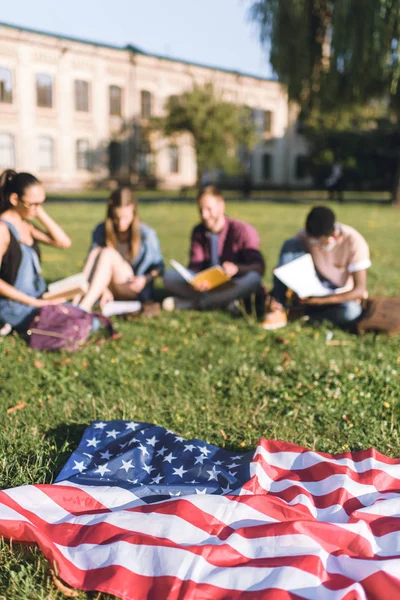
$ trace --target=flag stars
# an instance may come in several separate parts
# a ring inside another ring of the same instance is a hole
[[[107,463],[103,465],[99,465],[97,470],[93,473],[98,473],[102,476],[100,477],[104,477],[105,473],[107,472],[111,472],[110,468],[109,470],[108,467],[108,463]]]
[[[145,455],[150,456],[150,455],[146,447],[142,444],[141,443],[138,447],[138,448],[145,456],[147,456]]]
[[[136,430],[139,426],[139,424],[134,422],[130,422],[126,424],[126,429],[129,430],[136,431]]]
[[[156,457],[160,456],[164,456],[165,452],[169,449],[168,448],[164,446],[160,449],[159,449],[156,455]]]
[[[205,495],[207,492],[207,488],[205,488],[202,490],[201,490],[197,488],[195,488],[196,492],[196,494],[198,494]]]
[[[175,436],[175,441],[179,442],[183,442],[184,440],[185,439],[180,436]]]
[[[142,468],[150,475],[153,470],[154,470],[156,469],[150,466],[152,465],[148,465],[144,464]]]
[[[120,432],[114,429],[106,433],[107,437],[113,437],[113,439],[116,439],[117,436]]]
[[[174,460],[178,457],[174,456],[173,456],[172,452],[166,456],[165,457],[163,460],[163,462],[169,462],[171,465],[172,460]]]
[[[154,436],[151,438],[146,439],[147,444],[148,444],[154,447],[158,440],[157,440],[156,436]]]
[[[151,483],[159,484],[162,479],[164,479],[164,477],[159,474],[157,476],[152,479],[151,478]]]
[[[201,454],[195,458],[195,465],[198,464],[199,464],[203,465],[204,461],[206,458],[206,456],[202,454]]]
[[[106,427],[107,423],[103,422],[98,422],[100,423],[96,423],[94,427],[96,428],[94,429],[99,429],[103,430]]]
[[[73,470],[78,470],[80,474],[81,473],[85,470],[86,470],[86,468],[83,461],[79,462],[78,462],[74,460],[75,465],[73,468]]]
[[[183,469],[183,466],[179,467],[181,468],[173,468],[173,472],[172,475],[177,475],[181,477],[182,478],[184,473],[188,472],[188,471]]]
[[[88,439],[87,441],[87,445],[88,447],[93,446],[91,447],[97,448],[95,447],[101,442],[94,437],[92,439]]]
[[[192,444],[185,444],[184,449],[184,451],[187,451],[192,452],[195,448],[196,447]]]
[[[219,473],[220,475],[220,471],[217,471],[215,466],[213,466],[211,471],[207,471],[208,475],[209,473],[209,477],[208,481],[214,480],[218,481],[217,476]]]
[[[100,452],[100,457],[105,460],[108,460],[114,455],[110,454],[110,453],[108,449],[105,452],[101,453]]]
[[[226,466],[231,469],[232,469],[239,466],[241,465],[234,462],[229,465]]]
[[[203,447],[198,447],[199,451],[203,454],[207,456],[212,452],[205,446]]]
[[[134,468],[132,464],[132,460],[126,461],[125,462],[122,458],[122,466],[118,469],[124,469],[127,474],[129,470]]]

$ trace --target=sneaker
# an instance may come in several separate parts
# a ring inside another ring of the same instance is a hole
[[[273,330],[281,328],[287,325],[287,317],[285,309],[279,304],[275,302],[271,302],[270,309],[266,314],[262,326],[266,330]]]
[[[189,310],[195,308],[193,300],[176,297],[171,296],[164,299],[162,303],[162,309],[168,312],[172,312],[175,310]]]

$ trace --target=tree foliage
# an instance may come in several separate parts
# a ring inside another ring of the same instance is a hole
[[[217,92],[212,83],[207,83],[203,86],[196,84],[191,89],[178,96],[171,96],[166,103],[166,113],[165,117],[154,122],[155,127],[169,138],[181,133],[191,133],[196,154],[198,171],[199,175],[206,170],[222,169],[227,172],[236,172],[240,170],[240,162],[238,156],[239,148],[250,149],[256,142],[250,111],[244,107],[225,100],[221,94]]]
[[[332,130],[354,131],[357,115],[372,101],[376,104],[385,105],[387,123],[391,123],[391,134],[399,129],[400,115],[400,0],[253,0],[249,15],[259,26],[261,41],[269,53],[272,66],[282,82],[287,84],[290,99],[299,103],[306,120],[317,122],[317,113],[323,128],[327,129],[326,121],[330,121]],[[400,171],[399,167],[395,194],[396,200],[400,202]],[[371,119],[367,118],[368,126]]]

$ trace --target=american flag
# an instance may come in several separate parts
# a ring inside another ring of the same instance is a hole
[[[389,458],[373,450],[333,455],[312,451],[289,443],[261,439],[255,451],[243,453],[227,451],[197,439],[187,440],[157,425],[118,420],[109,422],[95,421],[87,428],[79,445],[53,485],[28,485],[0,492],[0,535],[15,542],[37,543],[64,581],[76,588],[108,592],[125,600],[154,599],[314,599],[318,600],[393,599],[400,597],[400,460]]]

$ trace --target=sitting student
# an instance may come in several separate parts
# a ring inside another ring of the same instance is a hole
[[[137,204],[133,191],[128,188],[120,188],[112,193],[108,202],[106,220],[95,228],[92,235],[92,246],[84,268],[84,272],[90,282],[89,290],[79,304],[81,308],[90,311],[95,302],[100,299],[100,306],[114,299],[119,300],[137,300],[144,301],[151,300],[153,296],[153,281],[163,272],[164,264],[157,235],[154,230],[139,221]]]
[[[336,222],[333,211],[323,206],[312,208],[307,218],[305,230],[301,230],[295,238],[287,240],[283,245],[279,257],[278,266],[284,265],[305,254],[310,253],[317,272],[324,285],[333,291],[338,288],[346,288],[343,292],[330,294],[326,296],[304,298],[298,302],[304,306],[306,315],[317,321],[327,320],[342,327],[351,326],[362,314],[361,300],[367,297],[367,269],[371,264],[368,245],[362,235],[353,228]],[[287,287],[275,277],[270,308],[263,324],[264,329],[275,329],[285,326],[287,322],[285,307]]]
[[[39,308],[46,305],[63,303],[63,299],[47,300],[40,298],[47,288],[41,273],[38,242],[62,248],[69,248],[71,244],[70,238],[66,234],[44,210],[45,193],[42,183],[30,173],[17,173],[12,170],[5,170],[0,178],[0,324],[8,324],[18,331],[26,330]],[[45,231],[37,228],[30,222],[36,218],[41,224]]]
[[[232,278],[232,285],[219,287],[209,290],[209,282],[201,282],[195,289],[185,281],[180,274],[172,270],[165,271],[164,280],[165,288],[175,295],[164,300],[163,305],[164,310],[185,309],[200,309],[204,310],[227,307],[237,300],[248,297],[253,293],[261,291],[261,282],[265,267],[264,261],[259,248],[259,237],[252,225],[225,216],[225,203],[220,191],[213,185],[204,188],[199,194],[197,200],[200,216],[202,222],[193,229],[191,239],[189,270],[194,274],[212,266],[221,265],[227,275]]]

